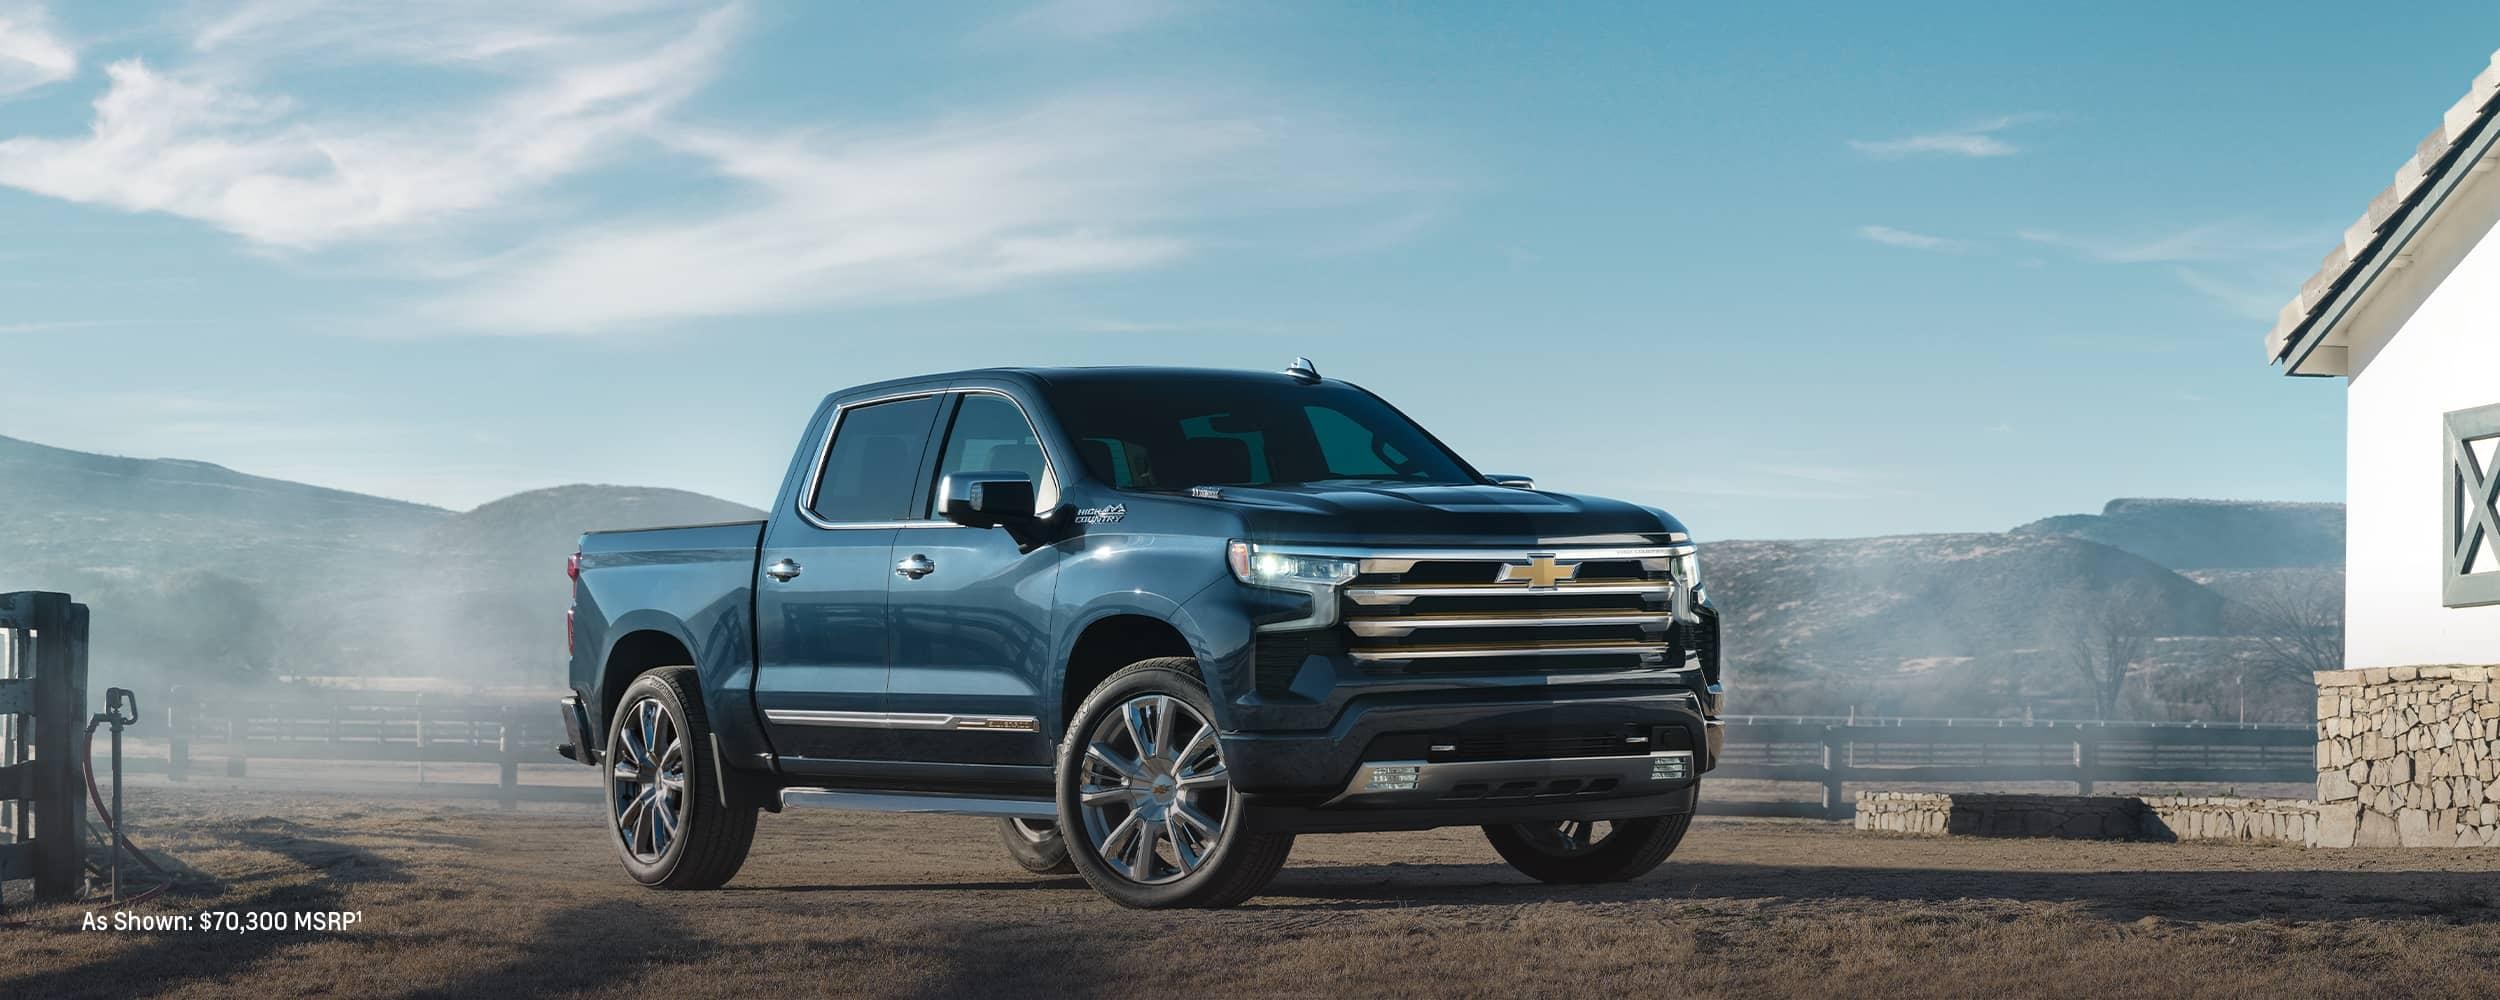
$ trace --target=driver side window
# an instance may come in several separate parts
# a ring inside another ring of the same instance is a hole
[[[1016,403],[1002,396],[986,393],[963,394],[937,467],[935,485],[942,486],[947,476],[970,472],[1020,472],[1030,477],[1035,487],[1036,511],[1048,511],[1058,505],[1057,485],[1034,430]],[[943,499],[940,489],[932,488],[930,506],[922,516],[934,518]]]

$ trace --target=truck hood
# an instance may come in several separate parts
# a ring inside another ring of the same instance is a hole
[[[1634,537],[1686,532],[1682,524],[1662,511],[1612,499],[1484,485],[1410,485],[1348,482],[1298,486],[1222,487],[1219,502],[1237,507],[1254,536],[1279,541],[1341,540],[1376,544],[1385,541],[1479,544],[1497,541],[1595,541],[1606,535],[1612,543],[1637,542]]]

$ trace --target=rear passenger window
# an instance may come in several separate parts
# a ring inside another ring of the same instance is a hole
[[[849,408],[840,414],[810,509],[819,519],[834,523],[888,522],[904,519],[942,396],[927,396]]]

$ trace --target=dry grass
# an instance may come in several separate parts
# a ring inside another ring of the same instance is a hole
[[[1307,838],[1271,892],[1232,912],[1140,913],[1111,907],[1074,878],[1029,878],[1007,862],[981,820],[802,813],[766,818],[756,857],[728,890],[699,894],[648,893],[625,881],[589,808],[534,807],[511,813],[414,801],[152,787],[133,792],[140,837],[186,867],[184,888],[143,908],[157,914],[214,909],[360,909],[366,922],[343,934],[80,933],[80,907],[10,912],[23,925],[0,930],[0,997],[104,996],[845,995],[1424,995],[2175,995],[2179,996],[2500,995],[2500,852],[2318,852],[2276,847],[1890,839],[1812,823],[1704,820],[1668,867],[1635,884],[1567,889],[1535,885],[1504,868],[1473,831]]]

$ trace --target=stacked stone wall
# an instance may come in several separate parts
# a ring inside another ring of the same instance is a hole
[[[2399,846],[2450,847],[2500,846],[2500,680],[2500,669],[2486,666],[2429,666],[2335,671],[2318,673],[2318,847]]]
[[[1866,831],[1928,836],[2027,837],[2046,838],[2229,841],[2308,845],[2317,825],[2314,802],[2223,797],[2088,795],[2028,795],[1975,793],[1862,792],[1858,798],[1855,828]]]

